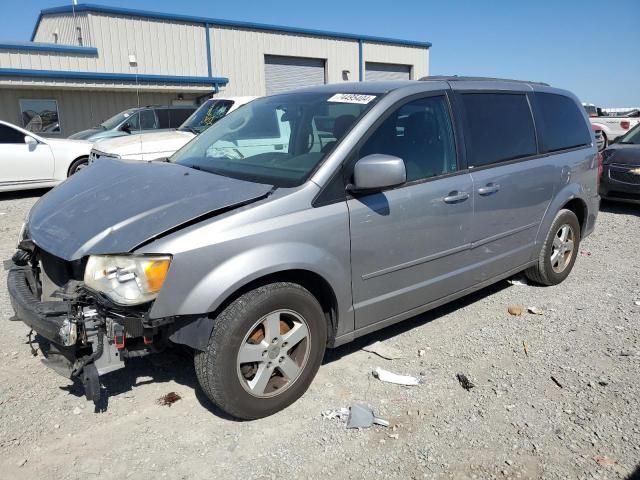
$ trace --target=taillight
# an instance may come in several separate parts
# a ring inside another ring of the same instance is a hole
[[[597,152],[597,163],[598,167],[597,182],[597,186],[599,190],[600,180],[603,173],[603,163],[604,157],[602,153],[603,152]]]
[[[620,122],[620,125],[622,129],[627,130],[630,128],[630,121],[626,120],[624,120]]]

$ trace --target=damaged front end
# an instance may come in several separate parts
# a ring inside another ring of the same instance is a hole
[[[104,295],[87,287],[82,279],[87,260],[66,261],[44,252],[27,239],[21,241],[19,247],[10,264],[7,282],[11,302],[16,315],[13,319],[22,321],[50,343],[50,348],[43,349],[46,357],[42,362],[67,378],[78,378],[83,384],[87,398],[96,402],[100,399],[100,387],[99,376],[124,367],[126,359],[149,354],[157,350],[166,343],[157,321],[152,324],[147,315],[148,305],[124,306],[117,305]]]

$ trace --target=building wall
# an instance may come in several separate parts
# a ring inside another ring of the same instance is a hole
[[[60,134],[46,135],[54,138],[64,138],[78,131],[89,128],[126,109],[138,106],[138,100],[135,92],[97,92],[77,90],[13,89],[0,88],[0,119],[10,122],[19,126],[23,126],[19,103],[19,99],[52,99],[57,101],[60,126],[61,130]],[[140,92],[140,105],[159,104],[170,104],[176,97],[176,93],[160,93]]]
[[[342,70],[350,70],[350,80],[358,81],[358,42],[354,40],[343,40],[285,33],[268,32],[246,29],[212,26],[210,30],[213,75],[229,77],[229,83],[223,90],[225,95],[265,95],[264,60],[265,54],[326,59],[326,79],[328,83],[342,82]]]
[[[58,43],[65,45],[79,45],[76,27],[80,27],[83,41],[83,46],[93,46],[91,39],[91,34],[89,26],[89,15],[86,13],[78,13],[75,17],[71,14],[51,15],[47,15],[42,17],[34,39],[35,42],[54,43],[54,33],[58,32]]]
[[[93,46],[97,48],[99,53],[96,62],[95,68],[98,72],[153,74],[187,76],[208,76],[205,27],[203,25],[152,19],[97,14],[91,13],[90,24]],[[132,67],[129,63],[129,54],[135,54],[137,58],[137,67]]]
[[[428,75],[429,59],[429,50],[424,48],[405,46],[400,46],[376,43],[365,42],[363,46],[363,63],[372,62],[396,64],[409,65],[413,66],[411,73],[411,79],[415,80]]]

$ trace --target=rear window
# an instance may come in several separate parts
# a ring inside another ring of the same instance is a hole
[[[550,152],[583,146],[591,145],[591,136],[587,125],[578,105],[571,98],[557,94],[536,92],[535,96],[536,108],[539,119],[539,128],[541,139],[542,152]]]
[[[524,157],[537,153],[536,139],[533,120],[528,102],[525,94],[497,93],[470,93],[461,95],[466,120],[465,140],[469,166],[477,167]]]

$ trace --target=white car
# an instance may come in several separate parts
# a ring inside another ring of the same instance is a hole
[[[169,157],[192,139],[221,118],[257,97],[244,96],[244,97],[211,98],[206,101],[175,131],[158,132],[124,136],[115,138],[100,140],[95,143],[90,158],[90,163],[102,158],[119,158],[129,160],[142,160],[146,161]]]
[[[637,124],[640,123],[640,118],[635,118],[633,111],[628,114],[632,116],[613,116],[604,114],[602,109],[592,104],[583,103],[583,106],[588,113],[590,122],[593,126],[601,131],[604,138],[605,147],[612,143],[618,138],[626,133]]]
[[[58,184],[87,165],[92,143],[78,140],[58,139],[43,138],[29,131],[4,121],[0,121],[0,191],[8,191],[28,189],[52,187]]]

